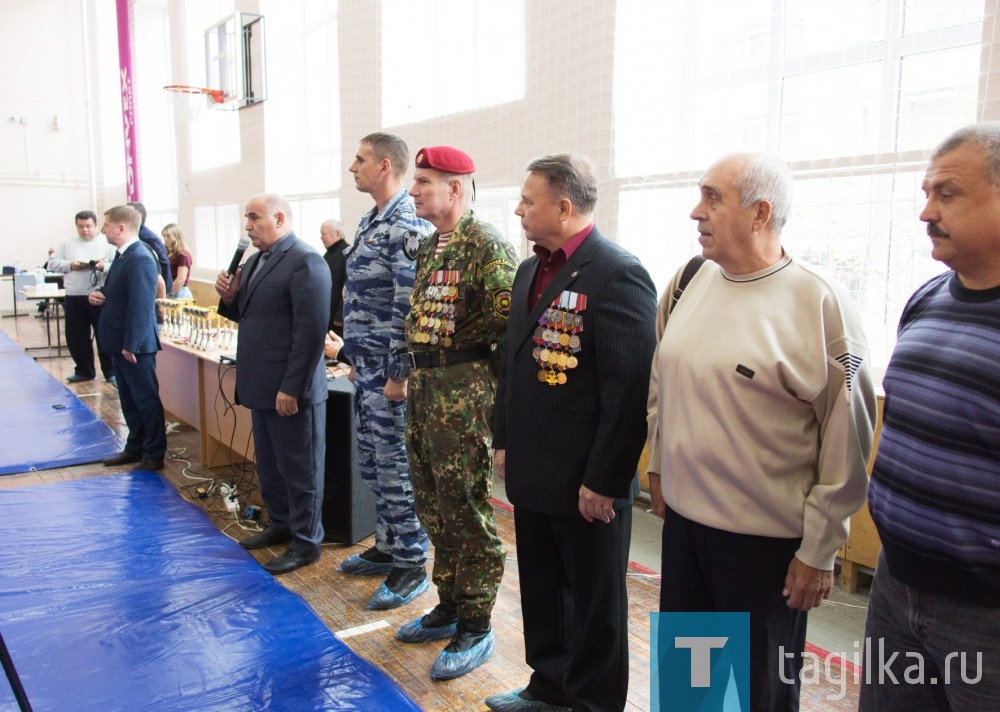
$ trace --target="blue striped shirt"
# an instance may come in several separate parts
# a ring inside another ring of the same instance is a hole
[[[885,396],[884,420],[869,492],[869,506],[880,535],[889,571],[895,578],[916,589],[937,592],[971,602],[1000,606],[1000,287],[986,290],[964,289],[953,271],[932,278],[912,296],[901,317],[897,342],[884,380]]]

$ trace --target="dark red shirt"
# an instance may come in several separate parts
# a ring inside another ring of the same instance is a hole
[[[529,310],[533,308],[556,276],[569,259],[594,229],[593,223],[592,223],[568,240],[565,244],[553,252],[536,244],[532,248],[539,260],[529,301]]]

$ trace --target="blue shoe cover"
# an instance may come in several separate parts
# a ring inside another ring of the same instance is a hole
[[[431,676],[433,680],[450,680],[467,674],[486,661],[493,655],[495,644],[495,639],[492,629],[480,642],[465,651],[452,653],[445,650],[440,653],[432,667]]]
[[[484,701],[487,707],[495,712],[571,712],[570,708],[560,707],[536,700],[522,698],[519,694],[526,689],[522,687],[505,693],[500,693],[487,697]]]
[[[393,562],[382,563],[371,562],[356,554],[343,561],[337,570],[342,573],[354,575],[377,575],[384,576],[389,574],[393,567]]]
[[[423,615],[399,628],[396,634],[396,638],[401,641],[409,643],[418,643],[452,638],[457,633],[457,623],[450,624],[437,627],[425,627],[422,625]]]
[[[368,604],[368,609],[392,609],[400,607],[410,602],[422,593],[428,590],[429,586],[428,576],[423,579],[408,596],[402,597],[390,590],[383,581],[371,598]]]

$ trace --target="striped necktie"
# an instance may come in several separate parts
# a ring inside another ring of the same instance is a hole
[[[269,250],[261,253],[259,258],[256,263],[254,271],[251,276],[248,286],[254,284],[257,279],[262,272],[266,261],[272,254]]]

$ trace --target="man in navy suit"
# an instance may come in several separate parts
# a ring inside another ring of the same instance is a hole
[[[163,468],[166,449],[166,438],[163,408],[158,392],[155,358],[160,346],[156,328],[155,301],[158,271],[155,259],[140,243],[138,238],[141,216],[134,208],[124,204],[105,211],[102,232],[117,251],[102,289],[89,292],[89,302],[95,306],[104,306],[98,325],[98,340],[112,357],[122,411],[129,431],[123,452],[102,461],[104,465],[111,466],[137,462],[137,469],[155,471]]]
[[[521,263],[515,278],[508,322],[506,355],[496,397],[494,435],[495,465],[513,505],[526,656],[533,673],[526,688],[487,697],[486,703],[492,710],[622,710],[626,702],[628,678],[626,570],[631,531],[631,501],[638,488],[636,467],[646,436],[646,407],[650,366],[655,344],[656,291],[648,274],[637,258],[603,237],[591,221],[598,190],[592,162],[580,154],[556,154],[535,159],[529,165],[516,213],[536,255]]]
[[[331,276],[323,257],[292,233],[292,212],[287,200],[278,195],[265,193],[252,198],[246,206],[246,229],[252,244],[260,251],[232,276],[221,271],[215,286],[221,298],[218,313],[240,324],[237,350],[236,401],[251,410],[256,462],[262,497],[270,519],[265,531],[240,542],[248,550],[289,542],[285,552],[262,567],[275,575],[318,561],[321,552],[327,386],[323,347],[329,319]]]
[[[145,206],[140,202],[129,202],[130,206],[137,210],[141,217],[141,223],[137,237],[154,252],[159,266],[159,271],[166,285],[172,285],[173,279],[168,255],[163,240],[153,231],[146,226],[147,214]]]

